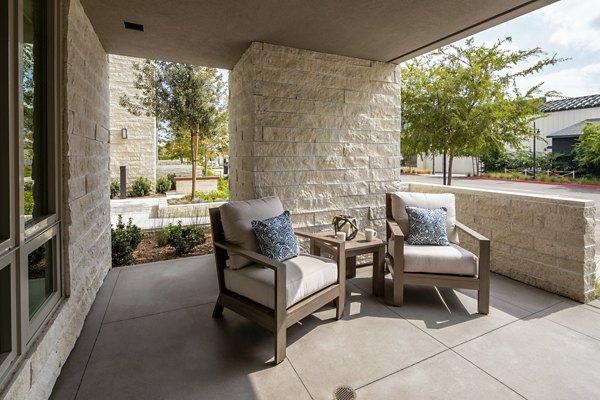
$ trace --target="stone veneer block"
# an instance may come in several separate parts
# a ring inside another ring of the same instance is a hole
[[[595,293],[594,283],[595,273],[595,206],[593,201],[497,191],[415,183],[401,184],[400,191],[439,193],[454,193],[456,197],[457,219],[489,238],[491,242],[491,270],[514,279],[581,302],[587,302],[593,300]],[[460,236],[461,244],[473,252],[477,251],[476,244],[463,234]]]
[[[285,208],[291,210],[295,226],[323,229],[329,226],[332,217],[339,213],[351,214],[359,219],[361,228],[374,227],[383,235],[385,192],[400,187],[400,82],[396,65],[261,43],[252,43],[229,75],[230,196],[233,201],[276,195],[281,198]]]

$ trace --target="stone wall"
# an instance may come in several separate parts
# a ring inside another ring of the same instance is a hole
[[[126,93],[131,99],[138,91],[133,86],[135,76],[133,66],[134,62],[142,62],[142,59],[116,55],[109,55],[110,103],[110,144],[111,161],[110,166],[111,180],[119,179],[120,173],[120,166],[125,165],[127,169],[127,188],[131,188],[131,183],[140,176],[148,178],[155,186],[156,178],[157,143],[155,117],[135,116],[119,105],[120,98]],[[127,128],[128,136],[126,140],[122,138],[121,128]]]
[[[170,174],[174,174],[178,177],[192,177],[192,164],[183,164],[176,160],[158,160],[156,170],[156,177],[165,177]]]
[[[581,302],[586,302],[594,299],[595,262],[595,206],[593,201],[546,196],[521,194],[497,191],[461,188],[437,185],[411,183],[402,185],[402,190],[415,192],[452,193],[456,195],[457,219],[491,239],[491,270],[498,273],[539,288],[562,295]],[[461,244],[472,251],[476,251],[476,244],[463,234],[460,238]]]
[[[63,251],[62,260],[66,290],[70,295],[49,318],[49,323],[23,356],[0,398],[13,399],[45,399],[49,397],[54,383],[80,332],[85,318],[111,264],[110,241],[110,207],[108,194],[109,164],[109,103],[108,66],[106,54],[78,0],[64,0],[65,35],[64,39],[65,61],[65,111],[63,141],[63,206],[62,215]]]
[[[292,212],[296,226],[327,226],[334,215],[343,212],[357,217],[362,227],[373,226],[382,233],[384,215],[385,193],[399,188],[400,166],[399,146],[400,138],[400,96],[399,73],[396,65],[260,43],[253,43],[240,59],[230,74],[229,126],[230,146],[230,188],[232,201],[276,195],[282,199],[284,206]]]

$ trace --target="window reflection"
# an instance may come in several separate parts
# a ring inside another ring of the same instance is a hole
[[[0,364],[3,360],[3,356],[12,350],[11,345],[12,345],[11,340],[12,331],[11,326],[12,321],[11,318],[11,283],[10,264],[4,268],[0,270]]]
[[[22,71],[21,84],[23,95],[23,107],[24,191],[23,199],[26,228],[33,225],[38,218],[48,214],[48,171],[47,148],[47,101],[46,97],[47,85],[46,75],[47,71],[46,59],[47,45],[46,18],[46,0],[23,0],[23,29],[24,41],[22,49]]]
[[[32,319],[35,315],[43,306],[46,301],[51,295],[55,291],[52,256],[52,238],[28,255],[28,275],[29,297],[29,318]]]

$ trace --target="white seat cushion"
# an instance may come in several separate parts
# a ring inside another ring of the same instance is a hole
[[[220,208],[221,220],[226,241],[240,246],[245,249],[260,253],[260,249],[253,229],[251,225],[251,220],[263,220],[281,215],[284,211],[281,201],[276,197],[267,197],[262,199],[225,203]],[[234,253],[229,254],[228,266],[233,269],[239,269],[253,263],[249,260]]]
[[[283,262],[286,266],[286,284],[287,288],[286,307],[290,307],[305,298],[337,282],[337,264],[330,259],[302,254],[300,256],[289,259]],[[275,271],[256,264],[252,264],[236,271],[225,267],[224,272],[225,288],[270,308],[274,308],[274,281]]]
[[[405,243],[404,248],[404,272],[443,274],[471,276],[477,276],[478,272],[478,257],[472,253],[454,244],[447,246],[423,245],[409,245]],[[388,253],[394,258],[394,240],[392,237],[388,243]]]
[[[398,224],[405,236],[409,237],[409,219],[406,210],[406,206],[430,209],[434,209],[442,207],[446,208],[447,213],[446,218],[446,226],[448,240],[452,243],[459,244],[458,231],[456,227],[455,195],[450,193],[444,194],[406,192],[397,192],[391,194],[392,215],[394,219]]]

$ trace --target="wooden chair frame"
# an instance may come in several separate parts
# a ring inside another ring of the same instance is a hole
[[[275,337],[275,364],[282,362],[286,356],[286,332],[287,328],[331,302],[335,303],[337,321],[343,317],[345,301],[345,287],[346,271],[345,242],[340,240],[320,237],[306,232],[296,232],[296,235],[308,238],[334,246],[337,250],[336,255],[338,270],[338,278],[337,282],[304,299],[288,308],[286,306],[286,264],[269,258],[259,253],[242,248],[225,240],[221,219],[220,210],[216,208],[209,208],[216,266],[219,288],[219,294],[213,312],[213,318],[220,318],[225,307],[253,321],[272,332]],[[246,258],[273,271],[275,277],[274,300],[275,308],[271,309],[250,299],[229,290],[225,287],[224,272],[229,251],[233,252]]]
[[[401,306],[403,302],[405,284],[422,285],[452,288],[474,289],[478,291],[478,313],[489,314],[489,301],[490,291],[489,287],[490,263],[490,240],[472,229],[457,221],[456,226],[459,230],[477,240],[479,249],[479,261],[478,276],[474,277],[444,274],[418,273],[409,273],[404,271],[404,234],[399,226],[393,218],[391,209],[391,193],[386,193],[386,224],[387,242],[393,235],[394,239],[394,257],[387,251],[386,257],[393,281],[392,305]]]

